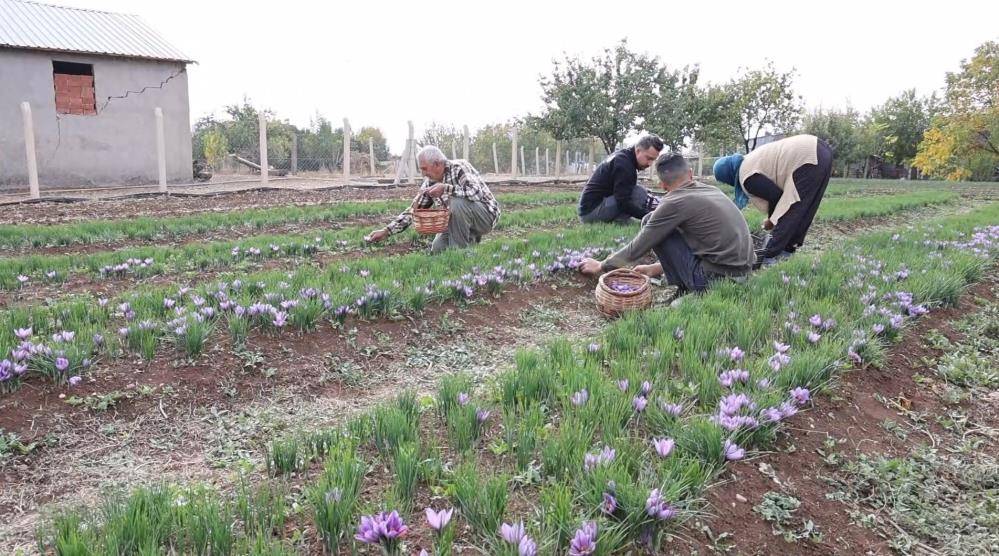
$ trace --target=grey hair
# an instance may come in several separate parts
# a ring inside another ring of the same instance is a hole
[[[664,152],[658,156],[654,164],[655,170],[661,181],[667,184],[672,185],[679,180],[687,177],[689,172],[689,166],[683,155],[677,152]]]
[[[662,151],[664,147],[663,141],[657,135],[649,134],[641,137],[635,146],[641,150],[646,150],[651,147],[658,151]]]
[[[443,152],[437,147],[432,145],[428,145],[421,148],[417,155],[417,162],[426,162],[432,164],[447,162],[447,159]]]

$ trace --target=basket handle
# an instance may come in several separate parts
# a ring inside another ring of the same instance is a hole
[[[420,191],[414,198],[410,206],[410,211],[414,210],[418,208],[418,203],[425,195],[424,191]],[[442,206],[447,207],[444,203],[438,199],[428,197],[431,201],[431,205],[427,208],[431,208],[439,203]]]

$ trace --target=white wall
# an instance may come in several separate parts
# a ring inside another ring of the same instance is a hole
[[[192,176],[192,156],[187,74],[182,63],[149,61],[105,56],[74,55],[49,52],[0,48],[0,186],[22,186],[27,184],[27,175],[20,102],[29,101],[33,112],[40,183],[42,188],[113,184],[153,184],[158,180],[154,108],[160,106],[164,113],[168,181],[189,182]],[[93,64],[98,114],[89,116],[56,114],[52,60]]]

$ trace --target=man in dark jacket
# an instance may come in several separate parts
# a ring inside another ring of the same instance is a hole
[[[586,185],[580,198],[578,214],[582,223],[603,222],[626,222],[632,218],[640,219],[655,209],[659,200],[637,183],[637,171],[646,169],[656,160],[664,145],[661,139],[655,135],[646,135],[641,138],[635,146],[619,150],[597,166]]]

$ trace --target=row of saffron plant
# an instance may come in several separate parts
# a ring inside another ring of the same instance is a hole
[[[393,257],[367,257],[324,268],[305,266],[289,271],[271,271],[232,275],[194,288],[173,286],[134,291],[114,299],[73,299],[46,306],[17,308],[0,312],[0,326],[7,331],[0,335],[0,351],[14,371],[0,383],[0,390],[12,391],[28,376],[44,376],[61,384],[85,375],[94,364],[130,352],[152,359],[160,345],[173,346],[185,357],[197,356],[214,335],[227,329],[236,342],[243,342],[252,331],[274,334],[307,331],[329,322],[338,325],[348,318],[370,319],[397,312],[420,312],[429,303],[452,301],[463,303],[482,295],[496,295],[509,286],[514,287],[540,280],[569,268],[569,263],[587,254],[599,254],[586,247],[590,245],[613,246],[624,239],[617,235],[628,230],[614,225],[576,227],[559,234],[535,233],[519,239],[489,241],[464,251],[449,251],[429,259],[422,253]]]
[[[0,289],[11,290],[26,288],[38,283],[59,284],[75,274],[86,274],[96,278],[117,278],[127,276],[141,278],[192,270],[222,269],[277,258],[311,258],[318,252],[340,253],[375,248],[364,243],[362,238],[372,229],[370,224],[331,230],[315,230],[309,234],[252,236],[233,241],[196,242],[175,246],[144,246],[82,254],[56,255],[28,255],[0,259]],[[500,219],[498,229],[509,229],[547,225],[573,221],[575,214],[574,207],[556,205],[508,211]],[[411,241],[418,235],[412,231],[394,236],[377,247]]]
[[[367,225],[340,230],[316,233],[312,235],[280,236],[269,235],[246,238],[240,241],[196,243],[178,247],[142,247],[82,255],[36,255],[5,259],[0,267],[0,289],[29,288],[37,284],[60,284],[73,274],[86,273],[99,278],[133,277],[138,279],[190,270],[220,269],[256,264],[268,259],[279,258],[308,259],[320,252],[336,254],[371,248],[363,243],[363,237],[369,230]],[[832,199],[822,205],[817,216],[818,221],[837,221],[885,215],[908,209],[951,202],[957,194],[943,191],[914,193],[890,197]],[[517,211],[507,214],[501,219],[499,229],[505,229],[549,225],[574,221],[575,213],[571,207]],[[748,222],[756,229],[762,222],[762,215],[755,210],[744,212]],[[391,237],[384,245],[413,240],[413,233]]]
[[[304,455],[296,469],[308,470],[308,453],[324,464],[319,478],[308,491],[308,509],[321,542],[331,554],[357,543],[376,545],[386,554],[400,554],[415,528],[430,532],[405,549],[449,555],[454,539],[454,512],[472,528],[464,542],[493,554],[612,554],[638,543],[658,552],[663,536],[696,510],[697,498],[726,461],[744,458],[748,450],[769,444],[781,423],[812,402],[810,397],[842,367],[880,359],[884,345],[895,339],[906,322],[940,303],[954,303],[967,284],[977,279],[999,253],[998,204],[974,212],[901,232],[871,234],[815,258],[800,257],[761,272],[746,284],[721,284],[702,297],[689,299],[675,308],[636,312],[607,327],[602,336],[582,346],[559,340],[546,349],[518,352],[515,366],[477,393],[466,376],[443,377],[435,401],[423,404],[411,392],[351,420],[342,428],[302,437]],[[86,536],[93,546],[106,546],[108,536],[120,534],[95,516],[73,511],[62,514],[41,538],[42,546],[56,546],[66,537]],[[414,478],[437,499],[429,509],[409,509],[397,457],[406,450],[419,455]],[[398,486],[377,499],[361,500],[362,481],[371,479],[380,462],[389,468]],[[166,546],[183,533],[177,525],[156,530],[149,547]],[[531,510],[516,512],[509,508],[511,489],[530,500]],[[536,447],[523,459],[514,445],[526,437]],[[532,430],[519,432],[520,415]]]
[[[139,247],[81,255],[33,255],[4,259],[0,269],[0,289],[28,288],[37,283],[59,284],[72,275],[81,272],[103,278],[133,277],[140,278],[189,270],[201,270],[223,268],[275,258],[309,258],[318,252],[340,253],[365,248],[363,238],[371,226],[357,226],[341,230],[320,232],[309,235],[266,235],[250,237],[237,241],[194,243],[177,247]],[[891,197],[832,199],[822,205],[817,216],[818,220],[835,221],[884,215],[913,208],[950,202],[956,198],[956,193],[942,192],[913,193]],[[574,209],[566,207],[517,211],[506,214],[500,221],[499,229],[560,223],[572,221],[575,215]],[[751,226],[756,227],[762,222],[762,214],[748,210],[745,214]],[[412,240],[413,233],[391,237],[388,244]]]
[[[99,219],[52,225],[28,224],[14,224],[0,225],[0,248],[9,249],[110,243],[126,240],[177,240],[188,236],[220,231],[255,230],[278,225],[336,223],[348,219],[360,217],[387,216],[397,213],[409,206],[410,200],[397,199],[379,201],[326,203],[304,206],[286,206],[233,210],[221,213],[212,212],[181,216],[159,217],[141,217],[117,220]],[[503,206],[531,206],[572,202],[578,197],[578,193],[556,190],[528,193],[507,193],[496,196]]]
[[[435,263],[427,266],[420,254],[386,260],[357,261],[357,276],[349,276],[351,266],[341,266],[338,272],[301,269],[292,274],[276,272],[251,275],[200,287],[192,293],[189,288],[153,290],[110,303],[107,299],[97,300],[96,307],[85,301],[74,301],[50,307],[15,310],[3,313],[11,331],[31,329],[45,337],[67,331],[75,334],[77,328],[102,329],[79,337],[77,342],[59,342],[55,347],[9,336],[0,335],[0,353],[11,353],[6,362],[13,370],[0,386],[4,391],[14,390],[28,371],[63,382],[77,379],[92,366],[94,355],[102,351],[114,355],[120,345],[151,358],[159,344],[168,340],[189,356],[197,356],[209,340],[222,316],[229,312],[235,317],[225,321],[236,340],[241,342],[252,327],[279,330],[289,326],[307,331],[328,318],[340,322],[350,314],[368,318],[396,310],[402,305],[417,312],[434,299],[466,300],[476,289],[499,290],[503,285],[538,279],[541,266],[565,267],[551,257],[559,251],[543,236],[534,236],[535,244],[513,244],[518,248],[508,255],[510,243],[491,243],[492,251],[473,259],[451,253],[435,259]],[[608,228],[568,231],[574,238],[556,238],[555,244],[579,246],[598,244]],[[501,263],[488,271],[479,270],[490,266],[490,258]],[[116,336],[110,324],[117,318]],[[539,252],[539,243],[548,246]],[[546,212],[559,209],[534,209]],[[455,273],[454,267],[466,270]]]

